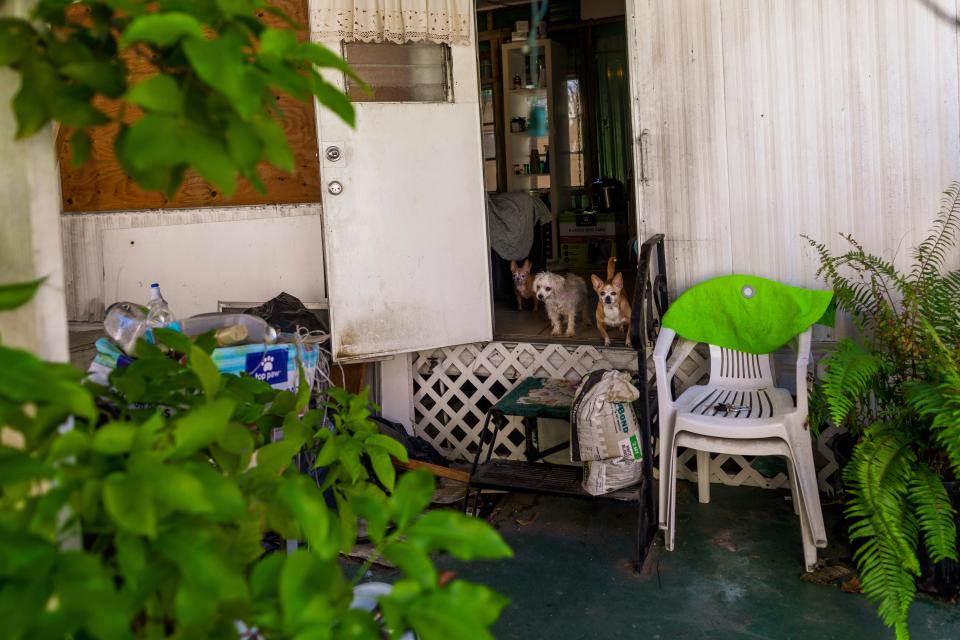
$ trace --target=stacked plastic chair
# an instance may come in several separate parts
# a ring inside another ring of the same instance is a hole
[[[678,447],[696,449],[699,498],[701,503],[709,502],[710,489],[709,464],[711,453],[784,456],[787,461],[795,512],[800,516],[804,558],[808,572],[817,564],[817,547],[824,548],[827,542],[819,498],[810,432],[808,428],[807,373],[811,342],[811,325],[816,322],[831,323],[831,293],[796,288],[754,276],[726,276],[699,284],[683,294],[666,313],[653,355],[658,390],[660,463],[659,526],[665,530],[665,547],[673,551],[676,532],[676,475]],[[707,384],[691,386],[674,399],[672,380],[681,363],[699,343],[709,344],[711,371]],[[775,386],[771,352],[796,339],[796,402],[789,391]]]

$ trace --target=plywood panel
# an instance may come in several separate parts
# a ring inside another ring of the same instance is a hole
[[[319,166],[313,101],[301,103],[285,95],[276,95],[278,107],[284,115],[284,128],[294,153],[295,171],[290,174],[263,163],[257,171],[267,188],[266,194],[259,194],[246,180],[240,179],[236,192],[229,198],[191,171],[172,199],[159,192],[145,192],[124,175],[113,155],[113,142],[119,126],[111,125],[94,130],[92,150],[88,162],[81,168],[73,169],[69,155],[69,145],[64,143],[69,132],[64,131],[58,140],[63,203],[63,209],[70,212],[255,204],[320,202]],[[307,0],[271,0],[271,4],[283,8],[302,28],[299,34],[300,39],[307,39]],[[141,60],[130,59],[131,78],[142,78],[152,72],[149,66]],[[260,17],[268,24],[277,25],[279,19],[262,11]],[[100,105],[106,112],[115,113],[116,107],[105,102]],[[131,110],[125,119],[132,122],[138,114]]]

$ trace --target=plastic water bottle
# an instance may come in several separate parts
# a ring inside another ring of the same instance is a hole
[[[131,302],[124,302],[113,303],[106,311],[104,326],[106,335],[128,355],[133,355],[138,339],[145,337],[148,329],[147,319],[149,310],[145,307]]]
[[[175,323],[175,318],[161,292],[158,283],[151,283],[151,296],[147,306],[148,312],[146,320],[148,328],[153,328],[164,327]]]

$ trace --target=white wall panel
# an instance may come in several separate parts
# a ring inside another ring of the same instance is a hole
[[[266,300],[283,289],[307,302],[325,299],[320,204],[242,207],[222,207],[187,210],[164,210],[63,215],[62,222],[68,319],[84,321],[102,320],[105,306],[118,299],[146,300],[148,283],[157,280],[179,316],[216,310],[217,300]]]
[[[635,61],[640,127],[648,130],[647,176],[642,213],[647,233],[666,232],[675,289],[723,272],[751,272],[797,284],[815,285],[816,260],[800,235],[806,234],[841,248],[839,233],[851,233],[869,249],[906,262],[909,248],[921,239],[937,211],[940,195],[951,179],[960,177],[960,113],[956,27],[915,0],[634,0],[635,21],[630,30]],[[956,12],[955,2],[940,2],[950,16]]]

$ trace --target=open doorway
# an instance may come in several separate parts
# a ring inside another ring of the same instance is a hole
[[[477,0],[477,19],[483,161],[491,248],[494,338],[504,340],[604,343],[595,321],[598,298],[591,284],[591,274],[606,279],[609,258],[615,257],[625,285],[624,294],[630,300],[636,263],[635,240],[637,235],[634,199],[627,44],[623,0],[553,0],[538,32],[536,54],[523,51],[530,25],[530,2],[523,0]],[[551,336],[551,324],[542,304],[534,311],[534,299],[518,296],[516,284],[529,281],[544,270],[577,275],[587,283],[586,320],[579,319],[573,338]],[[609,329],[612,346],[624,346],[623,333]],[[547,115],[541,124],[537,111]]]

